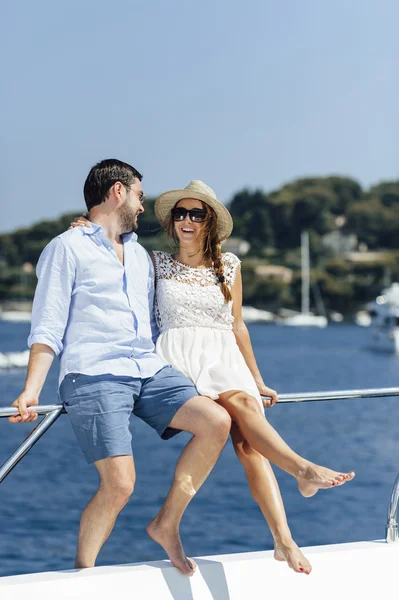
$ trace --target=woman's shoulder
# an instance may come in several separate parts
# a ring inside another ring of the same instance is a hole
[[[151,256],[153,260],[161,260],[163,261],[172,260],[172,258],[171,254],[161,251],[156,250],[152,250],[150,253],[150,257]]]
[[[226,253],[222,253],[222,260],[223,264],[230,266],[239,266],[241,263],[240,259],[237,256],[231,252],[224,252]]]
[[[169,272],[173,267],[173,259],[171,255],[165,252],[153,250],[150,254],[152,261],[154,265],[157,277],[160,278],[165,272]]]

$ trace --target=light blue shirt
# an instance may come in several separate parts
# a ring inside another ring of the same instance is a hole
[[[148,253],[137,241],[137,235],[133,233],[122,235],[124,250],[124,266],[119,260],[112,244],[106,237],[101,226],[92,224],[87,227],[76,227],[54,238],[42,252],[37,265],[38,281],[32,311],[31,333],[28,339],[29,348],[36,343],[48,345],[60,358],[59,384],[67,373],[74,372],[90,375],[109,374],[142,378],[151,377],[166,365],[156,354],[153,340],[158,334],[153,312],[154,290],[154,268]]]

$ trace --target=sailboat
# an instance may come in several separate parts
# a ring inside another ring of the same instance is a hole
[[[301,279],[302,283],[301,294],[301,312],[287,311],[281,311],[283,318],[279,322],[284,325],[291,326],[321,327],[323,328],[327,326],[328,321],[325,315],[316,315],[310,312],[310,264],[309,241],[309,232],[301,232]]]

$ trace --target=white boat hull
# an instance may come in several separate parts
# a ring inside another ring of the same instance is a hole
[[[310,314],[298,314],[293,316],[284,318],[280,323],[286,326],[307,327],[319,327],[323,328],[327,326],[328,322],[327,317]]]
[[[29,355],[30,351],[26,350],[21,352],[10,352],[4,353],[0,352],[0,369],[19,368],[23,368],[27,367],[29,359]]]
[[[0,320],[14,322],[30,322],[31,320],[31,312],[29,311],[4,311],[0,312]]]
[[[313,572],[309,575],[294,573],[286,564],[274,561],[272,551],[197,558],[198,570],[192,578],[185,577],[167,561],[163,561],[95,568],[78,571],[65,571],[0,578],[0,596],[2,600],[72,600],[95,598],[99,600],[123,599],[146,600],[263,600],[270,598],[281,600],[331,600],[357,598],[396,598],[397,566],[399,562],[399,544],[387,544],[382,541],[377,541],[313,547],[302,549],[313,565]]]
[[[252,323],[252,322],[257,323],[263,322],[264,323],[270,323],[274,321],[275,317],[273,313],[253,307],[249,306],[242,306],[242,316],[245,322]]]

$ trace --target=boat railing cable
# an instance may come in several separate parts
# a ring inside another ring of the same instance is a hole
[[[0,484],[10,472],[51,426],[65,411],[63,405],[57,405],[46,405],[31,407],[40,415],[44,415],[43,420],[36,426],[22,443],[0,468]],[[399,396],[399,387],[386,388],[328,391],[324,392],[309,392],[300,394],[294,393],[279,395],[279,404],[287,403],[329,401]],[[399,542],[398,527],[399,483],[399,473],[393,487],[389,504],[387,521],[385,531],[385,539],[387,543]],[[14,407],[0,407],[0,418],[5,418],[17,415],[19,411]]]

